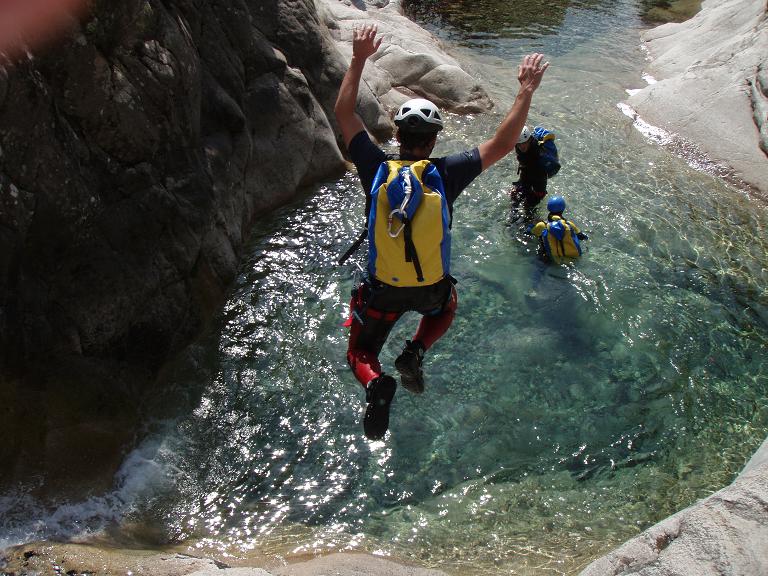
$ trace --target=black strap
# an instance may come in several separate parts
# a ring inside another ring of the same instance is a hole
[[[405,262],[412,262],[414,266],[417,276],[417,282],[423,282],[424,280],[422,270],[416,249],[412,239],[412,235],[410,219],[406,218],[404,220]]]
[[[358,237],[355,241],[345,253],[341,256],[337,262],[338,265],[342,265],[355,253],[365,239],[366,239],[368,232],[367,226],[361,232]]]

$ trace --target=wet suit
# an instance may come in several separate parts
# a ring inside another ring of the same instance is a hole
[[[350,333],[347,355],[347,360],[357,379],[363,387],[383,373],[378,356],[397,320],[407,311],[415,311],[423,315],[413,340],[422,344],[425,350],[430,348],[448,329],[452,323],[457,305],[457,293],[452,278],[445,277],[433,285],[410,287],[393,287],[374,278],[368,278],[354,289],[351,302]],[[448,205],[451,216],[454,201],[482,170],[480,155],[478,149],[474,149],[445,157],[430,159],[437,169],[443,181]],[[372,182],[381,163],[388,159],[387,155],[371,141],[367,131],[360,131],[349,143],[350,156],[356,167],[366,195],[366,207],[370,207]]]

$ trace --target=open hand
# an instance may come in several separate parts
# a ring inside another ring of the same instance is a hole
[[[542,63],[543,58],[543,54],[538,53],[534,53],[525,56],[518,68],[518,79],[522,88],[527,88],[531,90],[536,90],[540,83],[544,73],[549,66],[549,62]]]
[[[376,24],[367,24],[360,28],[355,27],[353,31],[353,57],[363,60],[367,59],[377,51],[382,42],[382,38],[376,38],[378,30]]]

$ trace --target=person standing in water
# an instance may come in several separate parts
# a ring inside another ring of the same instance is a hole
[[[397,320],[407,311],[419,312],[422,317],[413,339],[408,341],[395,363],[403,387],[414,393],[424,392],[422,364],[425,353],[450,328],[457,306],[458,298],[454,280],[450,275],[450,226],[454,201],[475,177],[511,152],[525,123],[533,96],[549,64],[537,53],[526,55],[518,67],[519,88],[512,107],[491,138],[476,147],[457,154],[431,158],[438,134],[444,124],[442,114],[431,101],[419,98],[407,101],[398,109],[395,120],[399,154],[394,160],[372,141],[363,122],[355,111],[360,80],[367,59],[377,52],[381,42],[375,25],[366,25],[353,31],[353,57],[342,82],[335,106],[335,114],[342,136],[365,192],[369,251],[367,278],[353,290],[350,318],[346,324],[350,327],[347,360],[356,378],[365,389],[367,406],[363,422],[364,432],[369,439],[381,439],[388,429],[390,405],[396,390],[396,379],[383,371],[378,356]]]
[[[545,128],[536,125],[532,131],[528,126],[524,126],[520,134],[515,150],[518,163],[518,170],[519,178],[514,184],[510,194],[514,220],[518,220],[521,216],[530,217],[534,209],[546,195],[548,180],[557,174],[561,167],[555,142],[555,134]]]

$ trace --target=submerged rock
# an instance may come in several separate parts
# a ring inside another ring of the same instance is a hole
[[[728,487],[653,526],[606,556],[595,561],[582,572],[580,576],[661,576],[673,574],[695,574],[699,576],[713,576],[723,574],[738,574],[742,576],[760,576],[768,573],[768,492],[768,439],[737,479]]]
[[[393,576],[446,576],[444,572],[415,566],[408,566],[386,559],[363,553],[338,553],[290,564],[267,557],[238,561],[236,566],[216,560],[183,553],[101,547],[91,545],[35,542],[8,550],[5,557],[0,559],[1,574],[62,574],[104,576],[127,574],[134,576],[314,576],[320,574],[332,574],[336,576],[380,575]],[[256,567],[252,564],[260,564],[266,568]]]
[[[659,24],[670,22],[681,22],[690,18],[700,10],[702,0],[641,0],[641,5],[644,10],[642,15],[643,19],[651,23]]]
[[[275,576],[312,576],[320,574],[332,574],[336,576],[356,576],[366,574],[372,575],[403,576],[448,576],[443,572],[438,570],[406,566],[394,562],[390,560],[365,554],[353,553],[336,553],[301,563],[293,564],[273,570]]]

